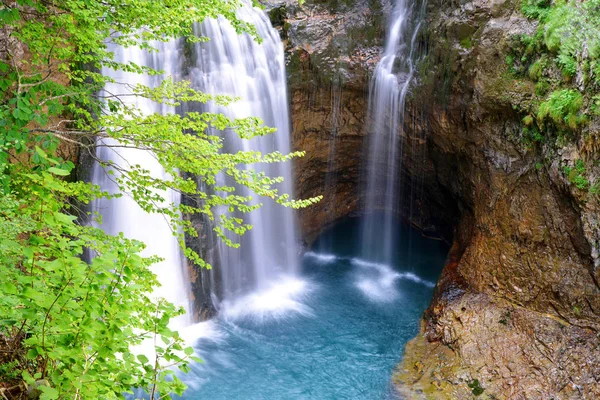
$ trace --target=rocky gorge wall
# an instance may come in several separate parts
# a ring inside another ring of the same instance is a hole
[[[299,212],[302,234],[309,243],[324,227],[345,216],[358,211],[361,202],[360,185],[361,158],[365,135],[369,74],[377,65],[385,31],[382,17],[384,10],[390,11],[391,4],[382,4],[376,0],[361,0],[354,2],[331,1],[327,2],[309,1],[300,7],[294,0],[273,3],[274,8],[270,12],[272,20],[281,30],[286,48],[286,67],[288,76],[292,123],[292,148],[306,152],[306,156],[297,160],[294,165],[296,197],[305,198],[323,194],[323,201]]]
[[[598,159],[596,154],[583,155],[584,142],[600,133],[594,124],[569,144],[530,147],[522,140],[523,116],[514,110],[535,92],[532,87],[510,75],[505,59],[512,36],[534,33],[536,25],[519,13],[520,2],[475,1],[466,3],[433,4],[429,7],[426,39],[430,45],[429,58],[421,76],[422,89],[414,92],[413,108],[429,107],[428,147],[439,183],[450,191],[460,210],[460,219],[451,256],[438,285],[431,305],[425,314],[421,334],[407,346],[406,357],[396,376],[398,388],[410,398],[463,398],[478,391],[473,386],[481,387],[488,398],[541,399],[565,399],[598,398],[600,394],[600,377],[598,341],[600,294],[598,283],[598,198],[585,195],[565,178],[562,167],[579,158]]]
[[[295,161],[295,195],[300,198],[325,195],[320,203],[299,211],[301,230],[305,240],[308,244],[325,228],[344,217],[362,212],[366,184],[360,180],[366,164],[365,159],[369,129],[368,102],[370,77],[380,59],[383,48],[388,15],[392,14],[393,2],[385,0],[307,1],[301,6],[294,0],[283,1],[271,0],[267,6],[273,23],[280,29],[286,49],[292,120],[292,145],[295,150],[306,151],[306,156]],[[433,164],[428,161],[424,131],[418,128],[419,133],[405,139],[404,163],[402,172],[399,176],[403,186],[402,217],[435,236],[451,237],[451,222],[456,212],[454,205],[440,200],[445,197],[444,188],[431,181],[426,192],[423,180],[434,179]],[[410,124],[418,126],[417,116],[411,116]]]
[[[591,143],[598,139],[598,124],[594,123],[569,143],[532,147],[523,141],[523,123],[517,107],[533,95],[533,85],[510,76],[505,58],[513,36],[534,33],[537,24],[520,15],[519,2],[478,0],[469,2],[429,2],[425,15],[426,27],[420,35],[419,78],[408,101],[403,139],[403,216],[421,228],[434,229],[443,237],[453,238],[452,250],[431,304],[424,316],[420,335],[407,345],[404,361],[394,376],[395,385],[406,398],[457,398],[572,399],[600,398],[600,357],[598,333],[600,318],[598,199],[581,192],[562,172],[577,159],[598,159]],[[298,197],[326,194],[322,203],[301,212],[302,230],[308,242],[327,225],[344,216],[359,212],[363,195],[360,181],[361,157],[367,134],[368,75],[377,63],[383,41],[384,17],[391,8],[360,1],[353,3],[306,3],[302,8],[289,3],[275,7],[288,50],[294,147],[308,152],[296,165]],[[595,183],[598,168],[590,166],[589,179]]]

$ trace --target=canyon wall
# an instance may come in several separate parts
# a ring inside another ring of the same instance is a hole
[[[327,2],[307,1],[301,6],[294,0],[285,2],[273,1],[268,4],[269,14],[285,40],[292,116],[292,144],[294,149],[305,151],[306,156],[295,161],[296,197],[302,198],[323,195],[323,200],[318,204],[299,211],[299,216],[303,237],[308,244],[325,228],[344,217],[361,212],[366,184],[360,180],[365,165],[367,138],[369,131],[368,111],[369,79],[380,58],[383,49],[387,22],[386,17],[392,13],[394,2],[374,0],[331,1]],[[431,235],[449,238],[457,211],[454,204],[443,201],[447,194],[444,188],[434,182],[424,185],[425,180],[435,179],[433,164],[427,157],[425,131],[420,128],[422,115],[412,115],[409,122],[419,133],[409,137],[404,134],[404,163],[402,173],[398,175],[404,188],[401,208],[402,216]]]
[[[447,188],[461,211],[453,248],[430,307],[425,314],[421,334],[407,346],[406,357],[395,378],[400,390],[410,398],[465,398],[479,386],[489,398],[540,399],[566,399],[597,398],[600,394],[600,377],[598,341],[600,294],[598,283],[598,198],[572,185],[563,172],[565,166],[578,159],[593,160],[598,158],[586,143],[600,132],[594,122],[569,143],[532,146],[523,140],[522,115],[515,111],[535,93],[532,85],[511,75],[505,58],[514,35],[533,34],[537,25],[521,16],[518,1],[475,1],[462,4],[431,4],[428,13],[428,27],[422,38],[429,44],[428,60],[423,64],[419,89],[414,91],[412,109],[428,109],[428,147],[439,184]],[[596,180],[598,169],[591,166],[588,178]]]
[[[513,36],[534,33],[537,24],[521,16],[518,0],[428,3],[425,16],[426,26],[419,36],[419,77],[411,91],[404,130],[402,175],[403,199],[402,216],[418,226],[453,241],[452,250],[430,306],[424,316],[420,335],[408,344],[404,360],[393,378],[397,389],[408,398],[468,398],[483,391],[482,398],[541,399],[600,398],[600,356],[598,334],[600,319],[598,198],[574,186],[564,174],[564,167],[580,159],[586,160],[590,182],[598,177],[597,154],[598,123],[594,122],[568,143],[533,146],[523,140],[523,115],[516,110],[534,94],[533,84],[512,77],[505,59]],[[308,152],[296,165],[298,197],[326,195],[321,204],[300,212],[304,237],[309,243],[323,228],[345,216],[359,212],[364,192],[360,181],[361,159],[367,132],[368,77],[378,60],[390,5],[357,1],[344,3],[279,4],[270,11],[287,41],[294,147]]]

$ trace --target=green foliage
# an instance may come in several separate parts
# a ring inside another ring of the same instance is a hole
[[[547,65],[547,59],[544,57],[542,57],[529,66],[528,73],[529,77],[534,81],[537,81],[542,77]]]
[[[238,244],[224,236],[228,230],[240,236],[251,227],[241,219],[224,217],[216,221],[214,209],[222,206],[245,213],[261,207],[248,196],[237,195],[234,188],[216,186],[216,174],[224,174],[258,196],[268,197],[287,207],[301,208],[320,199],[294,200],[277,190],[278,177],[269,177],[251,168],[256,164],[286,161],[303,153],[265,154],[249,151],[225,154],[223,141],[215,131],[229,129],[246,139],[274,132],[256,118],[233,119],[212,113],[148,114],[124,102],[118,93],[99,97],[97,91],[113,80],[98,73],[101,68],[160,76],[162,72],[132,63],[116,63],[107,46],[110,42],[126,47],[137,46],[152,52],[156,50],[154,43],[184,37],[190,42],[207,39],[194,37],[192,23],[222,14],[240,32],[246,32],[259,41],[254,28],[236,18],[237,1],[205,0],[176,1],[154,0],[58,0],[51,3],[33,0],[18,0],[0,5],[0,28],[8,34],[0,61],[0,207],[0,338],[9,347],[1,365],[10,365],[29,384],[44,378],[50,385],[41,387],[43,399],[113,399],[137,387],[154,399],[182,393],[184,386],[173,373],[173,365],[186,372],[194,350],[185,348],[179,335],[168,328],[169,320],[182,312],[166,301],[149,297],[158,282],[149,267],[159,259],[139,255],[145,245],[121,236],[108,236],[99,229],[78,223],[78,218],[93,219],[79,208],[97,199],[130,194],[145,211],[163,214],[170,222],[183,247],[185,233],[197,235],[192,226],[180,217],[185,213],[202,213],[215,222],[215,233],[233,247]],[[112,175],[121,191],[111,195],[88,183],[71,181],[73,163],[60,157],[61,147],[77,146],[93,155],[95,139],[102,139],[105,146],[138,148],[152,152],[169,175],[165,178],[154,177],[140,166],[123,168],[109,161],[98,160]],[[155,87],[121,85],[129,91],[122,96],[137,96],[154,102],[176,106],[184,102],[228,104],[236,99],[201,93],[188,84],[167,78]],[[161,194],[170,188],[196,200],[195,206],[169,204]],[[149,340],[155,355],[135,355],[131,349]],[[190,249],[184,248],[184,254],[202,267],[211,267]],[[90,262],[85,254],[95,254]],[[197,180],[181,177],[195,175]]]
[[[561,146],[567,138],[573,138],[591,119],[600,114],[600,102],[596,98],[600,89],[600,0],[580,2],[573,0],[522,0],[521,11],[528,18],[538,20],[538,28],[533,35],[516,35],[511,39],[507,53],[507,60],[511,73],[518,79],[535,81],[535,94],[527,104],[519,104],[517,109],[525,115],[536,114],[536,120],[525,126],[523,139],[527,142],[531,142],[531,134],[535,127],[544,137],[557,139],[555,145]]]
[[[594,115],[599,116],[600,116],[600,94],[596,94],[598,95],[593,96],[591,101],[590,108]]]
[[[579,124],[585,121],[585,116],[578,114],[583,105],[583,95],[578,91],[570,89],[563,89],[551,93],[545,101],[541,102],[538,109],[537,118],[538,123],[542,125],[546,119],[550,119],[557,127],[567,129],[567,128],[576,129]]]
[[[13,360],[9,362],[0,364],[0,382],[9,382],[18,379],[20,375],[18,367],[19,365],[18,361]]]
[[[466,385],[470,388],[473,395],[478,396],[482,394],[485,390],[485,389],[480,386],[480,381],[479,383],[478,379],[474,379],[474,380]]]
[[[100,229],[79,225],[68,204],[73,199],[86,202],[92,197],[105,196],[95,187],[80,182],[68,183],[60,178],[69,170],[52,166],[55,159],[45,158],[51,162],[32,173],[23,165],[11,165],[11,193],[0,198],[0,230],[2,234],[0,268],[2,296],[0,300],[0,334],[13,344],[14,357],[10,362],[29,385],[42,378],[50,380],[51,386],[43,390],[42,399],[73,398],[118,398],[136,386],[149,392],[182,393],[184,386],[178,379],[166,380],[173,372],[166,365],[179,365],[185,371],[190,357],[177,333],[168,328],[169,319],[183,312],[161,299],[155,300],[148,297],[158,282],[149,267],[157,258],[143,258],[138,254],[144,247],[142,243],[104,234]],[[149,360],[131,353],[132,348],[145,340],[161,341],[161,345],[155,347],[155,359]],[[84,261],[84,250],[95,252],[95,256],[90,263]]]
[[[550,88],[550,86],[548,82],[544,80],[541,80],[535,84],[535,94],[540,97],[545,96],[548,92]]]
[[[460,45],[464,48],[468,50],[472,49],[473,45],[472,40],[473,39],[469,36],[464,38],[460,41]]]
[[[521,9],[524,15],[525,15],[529,18],[538,19],[545,19],[549,12],[551,1],[549,0],[524,0],[521,5]]]
[[[571,56],[567,54],[559,54],[556,61],[559,66],[565,77],[571,78],[574,77],[577,72],[577,63],[575,59]]]
[[[574,167],[568,166],[564,166],[563,170],[568,179],[570,183],[574,184],[578,189],[583,190],[587,190],[590,186],[589,180],[586,177],[586,169],[583,160],[579,159],[575,163]]]
[[[600,0],[590,0],[580,4],[573,1],[558,2],[543,20],[544,24],[544,42],[549,51],[556,53],[559,64],[573,76],[577,70],[581,68],[586,60],[591,61],[596,64],[600,55],[600,13],[598,13],[600,6]],[[596,84],[600,83],[600,76],[592,70],[592,77]]]

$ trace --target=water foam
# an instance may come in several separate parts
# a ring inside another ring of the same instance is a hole
[[[337,260],[343,259],[344,258],[331,254],[316,253],[311,251],[312,252],[307,252],[303,255],[306,257],[312,258],[324,264],[327,263],[331,263],[336,261]]]
[[[202,322],[196,323],[179,330],[179,334],[186,344],[190,345],[201,339],[219,343],[225,339],[226,335],[219,327],[215,320],[208,320]]]
[[[353,258],[351,263],[361,268],[355,283],[356,287],[367,297],[372,300],[379,302],[390,302],[396,299],[399,295],[398,289],[395,286],[395,282],[401,275],[395,271],[390,266],[383,264]]]
[[[435,287],[435,283],[425,280],[421,278],[415,274],[410,272],[405,272],[407,273],[399,273],[398,275],[399,279],[404,279],[413,281],[413,282],[421,284],[427,287],[431,288]]]
[[[368,261],[356,258],[351,258],[351,263],[363,269],[358,275],[355,285],[364,295],[373,300],[379,302],[390,302],[396,299],[400,294],[395,284],[397,280],[409,280],[413,282],[421,284],[427,287],[433,288],[435,284],[421,278],[415,274],[410,272],[397,272],[390,266],[386,264]]]
[[[267,319],[278,319],[290,316],[296,314],[307,316],[313,316],[311,308],[305,305],[302,301],[312,289],[307,281],[292,277],[285,277],[275,282],[265,290],[260,290],[249,294],[232,302],[226,301],[222,303],[222,309],[221,316],[226,320],[234,320],[244,318],[248,318],[261,322]]]

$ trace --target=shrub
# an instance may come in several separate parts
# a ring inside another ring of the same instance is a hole
[[[572,89],[563,89],[552,92],[548,97],[547,100],[541,103],[538,110],[537,117],[538,122],[541,126],[548,117],[558,128],[567,128],[576,129],[578,125],[585,120],[584,116],[578,114],[583,105],[583,97],[580,92]]]

